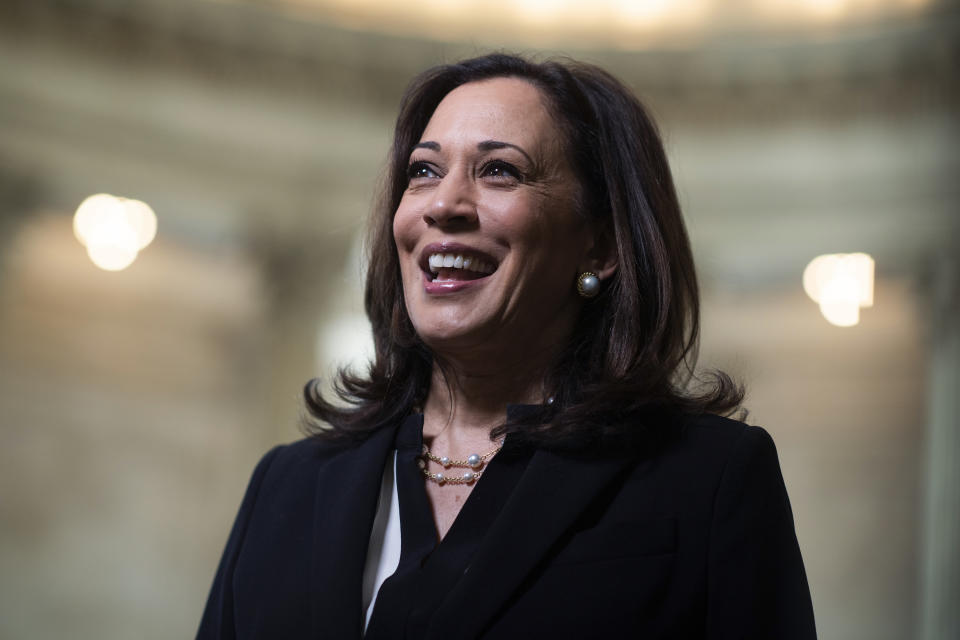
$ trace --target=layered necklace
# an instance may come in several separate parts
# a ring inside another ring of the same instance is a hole
[[[418,457],[418,465],[427,479],[440,485],[468,485],[478,480],[484,471],[488,460],[499,452],[503,446],[505,439],[501,438],[496,448],[484,454],[472,453],[464,460],[454,460],[446,456],[435,456],[424,443],[422,452]],[[443,472],[431,473],[428,468],[428,460],[440,465],[445,469],[467,469],[463,473],[447,475]]]

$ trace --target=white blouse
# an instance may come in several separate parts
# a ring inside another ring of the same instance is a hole
[[[401,552],[401,533],[398,496],[396,484],[396,450],[389,456],[384,469],[376,514],[370,537],[363,577],[362,597],[365,614],[364,631],[368,626],[375,605],[377,594],[383,582],[397,570]]]

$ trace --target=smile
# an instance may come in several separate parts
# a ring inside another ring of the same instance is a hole
[[[427,282],[436,284],[447,283],[462,283],[471,282],[482,279],[496,271],[498,262],[495,258],[476,249],[464,245],[443,243],[427,246],[421,254],[420,265]]]
[[[433,281],[454,280],[470,280],[482,277],[494,272],[495,268],[492,263],[477,256],[467,255],[460,253],[434,253],[429,255],[428,262],[429,271],[433,276]]]

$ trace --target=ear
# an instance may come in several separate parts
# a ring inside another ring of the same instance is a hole
[[[618,265],[618,256],[614,239],[608,228],[596,231],[580,265],[580,272],[589,271],[595,273],[602,282],[614,274]]]

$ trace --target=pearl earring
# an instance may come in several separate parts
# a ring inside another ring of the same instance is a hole
[[[580,274],[577,281],[577,290],[580,296],[587,298],[595,297],[599,293],[600,287],[600,280],[596,274],[592,272],[587,271]]]

